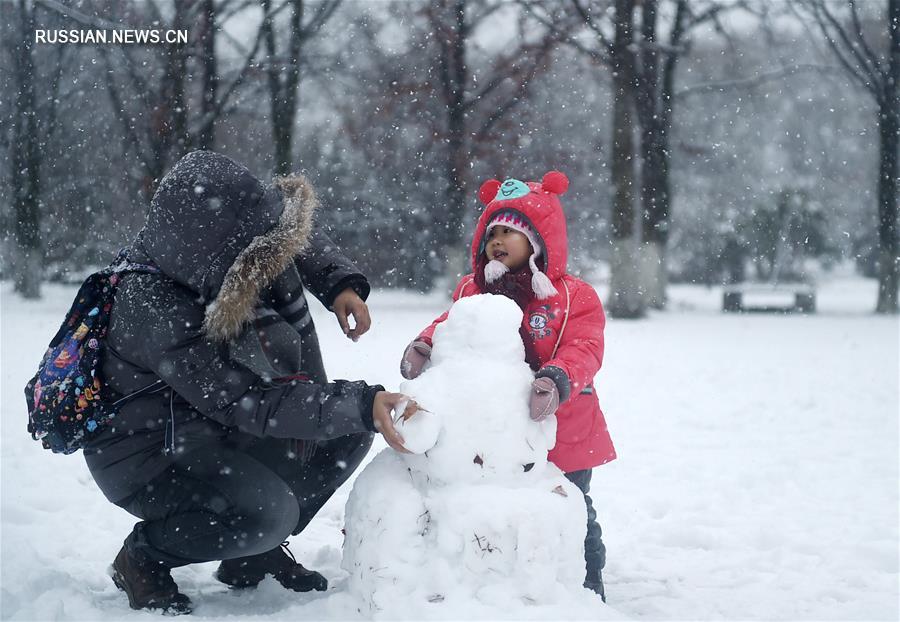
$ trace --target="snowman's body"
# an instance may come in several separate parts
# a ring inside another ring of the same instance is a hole
[[[512,598],[534,604],[552,604],[570,596],[583,597],[585,505],[581,492],[545,457],[555,441],[556,423],[554,416],[539,424],[530,420],[527,408],[533,374],[524,360],[524,350],[518,331],[523,315],[514,302],[502,296],[482,295],[460,299],[435,332],[431,366],[419,377],[402,385],[400,390],[426,409],[398,427],[410,447],[416,445],[421,453],[407,456],[388,449],[379,454],[359,476],[347,502],[343,568],[349,572],[349,588],[367,602],[371,612],[399,611],[398,605],[438,607],[437,603],[479,601],[499,603]]]

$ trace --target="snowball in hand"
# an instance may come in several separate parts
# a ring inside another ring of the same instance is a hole
[[[533,373],[527,364],[519,330],[523,313],[514,302],[502,296],[480,295],[458,300],[434,333],[431,366],[415,379],[401,384],[400,391],[426,409],[395,425],[413,454],[401,454],[387,449],[374,458],[357,479],[346,504],[343,567],[348,573],[348,586],[374,617],[416,619],[450,617],[462,610],[488,618],[498,618],[513,599],[531,606],[546,605],[561,617],[605,617],[597,611],[599,598],[583,589],[586,512],[583,494],[546,458],[555,441],[556,417],[537,422],[530,420],[528,404]]]
[[[414,454],[421,454],[432,448],[436,443],[442,427],[440,416],[432,412],[421,409],[408,419],[401,417],[409,401],[402,401],[394,410],[397,415],[394,422],[396,430],[404,439],[403,447]]]

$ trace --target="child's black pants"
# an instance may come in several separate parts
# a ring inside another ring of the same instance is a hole
[[[596,513],[589,494],[592,469],[573,471],[564,475],[583,492],[587,510],[587,531],[585,542],[586,577],[585,584],[591,586],[601,583],[601,572],[605,565],[606,557],[606,549],[602,539],[602,530],[596,519]]]

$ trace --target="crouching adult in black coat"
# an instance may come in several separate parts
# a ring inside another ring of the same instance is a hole
[[[221,559],[216,578],[235,587],[254,586],[270,573],[285,587],[296,590],[326,589],[325,578],[295,562],[280,545],[291,534],[298,534],[359,464],[371,445],[373,431],[381,431],[391,446],[402,451],[389,411],[402,397],[361,381],[327,380],[303,285],[336,314],[347,335],[355,339],[370,325],[364,301],[370,289],[365,278],[313,222],[316,200],[308,181],[299,176],[279,178],[266,188],[246,168],[217,153],[198,151],[185,156],[162,181],[152,201],[146,224],[129,250],[130,260],[156,265],[160,273],[126,273],[117,292],[101,368],[110,386],[123,397],[130,396],[111,425],[85,450],[86,461],[98,486],[110,501],[142,519],[129,534],[111,569],[114,582],[127,593],[132,608],[159,608],[171,613],[189,613],[192,604],[171,579],[170,568]],[[357,322],[353,330],[346,325],[351,313]]]

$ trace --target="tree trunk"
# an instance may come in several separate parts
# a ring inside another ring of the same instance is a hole
[[[446,177],[445,205],[440,206],[445,215],[437,221],[442,224],[437,233],[440,242],[437,247],[443,247],[448,260],[446,275],[450,289],[454,288],[460,275],[468,274],[468,253],[463,240],[463,225],[466,213],[465,182],[463,175],[465,158],[465,123],[461,100],[452,105],[448,115],[449,132]]]
[[[660,283],[661,261],[661,246],[657,228],[660,223],[659,205],[662,149],[659,143],[660,135],[658,101],[658,83],[659,53],[656,45],[657,0],[644,0],[641,6],[641,41],[643,45],[640,54],[636,56],[636,67],[634,84],[636,109],[638,116],[640,132],[640,172],[641,238],[643,243],[638,246],[638,270],[640,277],[640,287],[647,305],[652,308],[663,308],[665,295]]]
[[[446,245],[458,245],[462,238],[462,229],[466,208],[465,201],[463,172],[465,160],[464,120],[460,106],[455,106],[448,115],[449,127],[448,152],[446,174],[447,183],[446,190],[446,205],[441,207],[447,211],[445,239]]]
[[[19,0],[20,38],[16,47],[17,59],[14,70],[17,87],[15,106],[16,114],[13,121],[14,135],[12,154],[12,184],[15,219],[14,232],[16,252],[14,287],[23,297],[32,299],[40,297],[41,273],[43,262],[43,251],[40,240],[40,181],[41,155],[34,80],[33,33],[35,27],[33,9],[25,0]]]
[[[201,120],[202,124],[197,139],[198,148],[208,150],[214,149],[215,143],[215,111],[219,81],[215,43],[216,39],[215,0],[203,0],[203,6],[201,12],[200,33],[203,74],[203,89],[201,105]]]
[[[463,226],[466,214],[466,182],[464,174],[467,154],[466,145],[466,130],[465,91],[468,79],[468,70],[466,56],[466,0],[456,0],[453,5],[450,50],[450,59],[442,59],[445,64],[442,76],[446,83],[444,87],[447,100],[447,148],[445,205],[439,207],[446,214],[437,221],[442,225],[437,233],[439,247],[443,247],[448,260],[446,277],[450,288],[455,287],[458,277],[468,272],[468,252],[463,243]]]
[[[275,103],[272,107],[273,120],[272,125],[274,148],[274,175],[287,175],[291,173],[292,165],[293,123],[293,116],[286,110],[284,105]]]
[[[15,272],[14,277],[14,290],[26,299],[39,299],[41,295],[42,273],[43,259],[41,254],[27,249],[16,248],[17,255],[14,259],[13,264]]]
[[[158,102],[152,110],[152,130],[150,138],[151,145],[147,162],[148,174],[142,187],[147,199],[152,197],[159,182],[172,163],[176,161],[190,149],[191,141],[188,129],[185,84],[187,69],[188,45],[173,43],[166,46],[164,69]],[[175,12],[172,23],[172,29],[184,29],[186,23],[185,12],[190,9],[186,3],[174,3]]]
[[[638,84],[641,131],[642,176],[641,181],[642,227],[641,266],[642,280],[648,306],[658,309],[665,308],[667,301],[667,281],[666,253],[670,220],[671,193],[670,172],[671,153],[669,139],[672,124],[675,69],[680,52],[676,51],[684,35],[684,26],[688,15],[687,0],[679,0],[668,45],[671,50],[665,56],[660,66],[660,51],[656,45],[645,45],[642,55],[641,75]],[[645,0],[643,4],[642,31],[644,43],[656,44],[657,0]]]
[[[463,173],[464,149],[464,141],[461,125],[456,136],[451,136],[449,147],[450,153],[448,158],[447,175],[447,184],[445,196],[446,203],[438,208],[446,210],[446,217],[438,220],[444,224],[436,234],[443,243],[437,245],[445,249],[444,253],[448,260],[446,275],[450,289],[454,288],[459,277],[469,272],[469,252],[463,240],[463,225],[466,209]]]
[[[879,110],[880,150],[880,159],[878,189],[879,203],[878,213],[879,263],[877,313],[898,314],[898,282],[900,278],[900,243],[898,239],[898,174],[898,151],[900,147],[900,0],[889,0],[888,27],[890,31],[890,45],[888,67],[884,91]]]
[[[164,142],[165,148],[163,156],[166,161],[163,169],[168,169],[168,163],[176,161],[191,148],[191,140],[188,130],[186,92],[185,81],[187,74],[187,66],[188,48],[186,44],[174,43],[169,46],[167,53],[166,83],[164,90],[166,105],[170,120]],[[186,13],[190,8],[187,3],[175,3],[175,10],[172,28],[181,30],[187,27]]]
[[[667,143],[666,128],[661,127],[659,119],[654,119],[642,128],[641,207],[641,270],[643,287],[647,305],[656,309],[664,309],[667,301],[667,273],[665,260],[668,239],[670,198],[669,157]]]
[[[293,169],[293,147],[298,99],[298,87],[300,80],[300,56],[306,35],[303,28],[304,0],[292,0],[287,47],[284,53],[286,60],[277,63],[279,57],[273,21],[270,15],[269,2],[265,3],[266,20],[263,27],[267,29],[265,37],[268,56],[268,82],[269,80],[272,137],[274,145],[274,174],[279,175],[289,175]]]
[[[667,284],[667,278],[664,259],[665,255],[665,244],[657,241],[643,241],[638,246],[638,266],[640,277],[640,288],[646,303],[649,308],[660,310],[665,309],[667,298],[666,290]]]
[[[878,228],[879,248],[877,313],[894,314],[898,313],[898,285],[900,285],[900,248],[897,225],[898,211],[898,156],[900,125],[900,114],[897,109],[900,102],[895,98],[893,105],[887,104],[882,106],[880,113],[880,163],[878,188],[879,204],[879,219]]]
[[[645,316],[645,302],[640,287],[634,205],[635,164],[633,94],[635,71],[633,53],[630,48],[633,41],[633,18],[634,0],[616,0],[616,11],[615,40],[611,50],[613,70],[614,103],[613,118],[613,141],[611,170],[614,193],[613,211],[611,220],[612,242],[611,273],[611,288],[606,310],[612,317],[627,318],[637,318]]]

